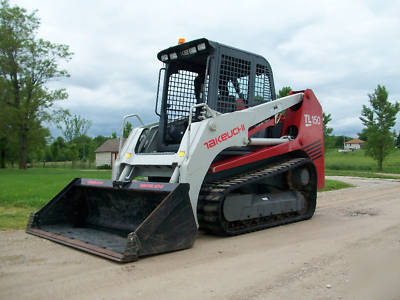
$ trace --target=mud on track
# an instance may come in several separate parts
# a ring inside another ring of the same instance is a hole
[[[316,214],[311,220],[230,238],[223,238],[206,235],[200,232],[193,249],[140,259],[138,262],[121,265],[26,234],[22,231],[10,231],[0,232],[0,299],[157,299],[203,299],[207,298],[230,299],[400,299],[399,271],[400,267],[400,180],[392,180],[341,177],[328,177],[350,182],[358,187],[319,194]]]

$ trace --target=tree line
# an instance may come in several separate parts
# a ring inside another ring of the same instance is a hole
[[[47,135],[43,142],[36,145],[35,149],[27,153],[26,159],[27,163],[40,162],[45,166],[47,162],[60,162],[71,161],[73,167],[78,161],[89,163],[89,167],[95,160],[95,150],[108,140],[117,138],[117,133],[113,132],[110,136],[99,135],[93,138],[87,135],[87,132],[90,128],[92,122],[78,115],[74,115],[65,109],[60,116],[56,127],[61,131],[62,136],[54,137]],[[15,163],[19,161],[16,149],[12,149],[13,145],[7,145],[10,151],[6,151],[4,156],[1,160],[1,167],[5,168],[7,163],[13,168]],[[123,137],[127,138],[133,127],[131,123],[126,122],[124,128]]]

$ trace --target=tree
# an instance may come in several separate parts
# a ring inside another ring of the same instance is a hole
[[[93,140],[95,147],[96,148],[100,147],[106,140],[110,139],[110,137],[107,137],[99,135],[100,136],[95,137]]]
[[[51,157],[53,161],[64,161],[68,159],[69,158],[68,147],[65,141],[62,137],[58,137],[53,141],[55,142],[51,143],[50,148]]]
[[[126,138],[128,138],[129,135],[132,130],[132,124],[130,122],[126,122],[125,125],[123,133],[123,137]]]
[[[62,111],[58,111],[58,115],[56,119],[57,124],[57,128],[62,131],[66,142],[70,142],[82,136],[86,135],[91,126],[92,122],[76,114],[72,115],[70,113],[67,109]]]
[[[90,155],[90,151],[91,151],[93,147],[91,147],[92,141],[93,140],[89,137],[85,135],[79,136],[81,137],[76,138],[72,141],[77,147],[78,152],[78,156],[79,160],[84,161],[90,160],[89,159]]]
[[[19,167],[25,170],[27,151],[36,147],[32,142],[34,137],[38,135],[43,128],[42,122],[51,119],[50,110],[56,100],[67,99],[67,94],[64,89],[51,90],[45,84],[51,80],[69,76],[66,70],[59,68],[58,63],[60,59],[68,61],[72,54],[68,51],[68,46],[60,44],[54,44],[48,41],[41,39],[36,36],[40,23],[35,11],[29,14],[26,10],[17,6],[10,7],[8,0],[1,0],[0,5],[0,83],[2,90],[0,94],[1,106],[8,111],[11,121],[7,124],[18,137]]]
[[[352,137],[346,136],[332,136],[333,142],[333,147],[336,148],[344,148],[344,142],[353,139]]]
[[[383,162],[385,158],[394,148],[394,143],[395,133],[391,131],[392,128],[395,124],[397,114],[400,110],[400,105],[397,101],[393,104],[388,101],[388,93],[386,90],[385,86],[378,85],[374,92],[374,93],[368,95],[371,108],[364,105],[363,106],[360,119],[365,127],[368,139],[366,147],[366,154],[377,161],[379,170],[382,170]]]
[[[397,135],[396,143],[396,147],[399,148],[400,148],[400,131],[398,137]]]
[[[358,134],[359,139],[364,141],[366,142],[368,141],[368,137],[367,128],[363,128]]]
[[[280,90],[279,90],[278,94],[278,98],[281,98],[289,95],[289,94],[292,90],[290,86],[286,86],[284,87]]]
[[[331,139],[329,138],[333,131],[333,128],[331,128],[327,126],[330,121],[332,120],[331,115],[332,114],[325,114],[323,111],[323,127],[324,143],[326,148],[330,148],[330,147],[333,142],[333,140],[331,144]]]
[[[72,162],[72,167],[74,168],[76,166],[76,162],[79,158],[79,151],[77,145],[74,143],[72,142],[68,144],[69,152],[69,156]]]

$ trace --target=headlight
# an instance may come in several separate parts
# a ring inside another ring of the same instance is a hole
[[[178,58],[177,53],[173,52],[174,53],[170,53],[170,55],[169,55],[171,60],[177,59]]]
[[[197,47],[198,51],[201,51],[206,49],[206,44],[204,43],[200,43],[202,44],[198,44]]]
[[[196,47],[191,47],[190,49],[189,47],[189,52],[190,54],[194,54],[197,53]]]
[[[165,54],[161,56],[161,60],[164,62],[168,60],[168,56],[169,55]]]

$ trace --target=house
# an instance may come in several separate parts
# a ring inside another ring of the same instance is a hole
[[[95,150],[96,158],[96,167],[104,166],[108,166],[112,168],[113,164],[117,157],[119,149],[119,138],[115,138],[117,139],[110,139],[106,141],[99,147]]]
[[[362,148],[363,147],[363,143],[365,143],[365,142],[359,139],[353,139],[344,143],[344,150],[351,151],[358,150]]]

